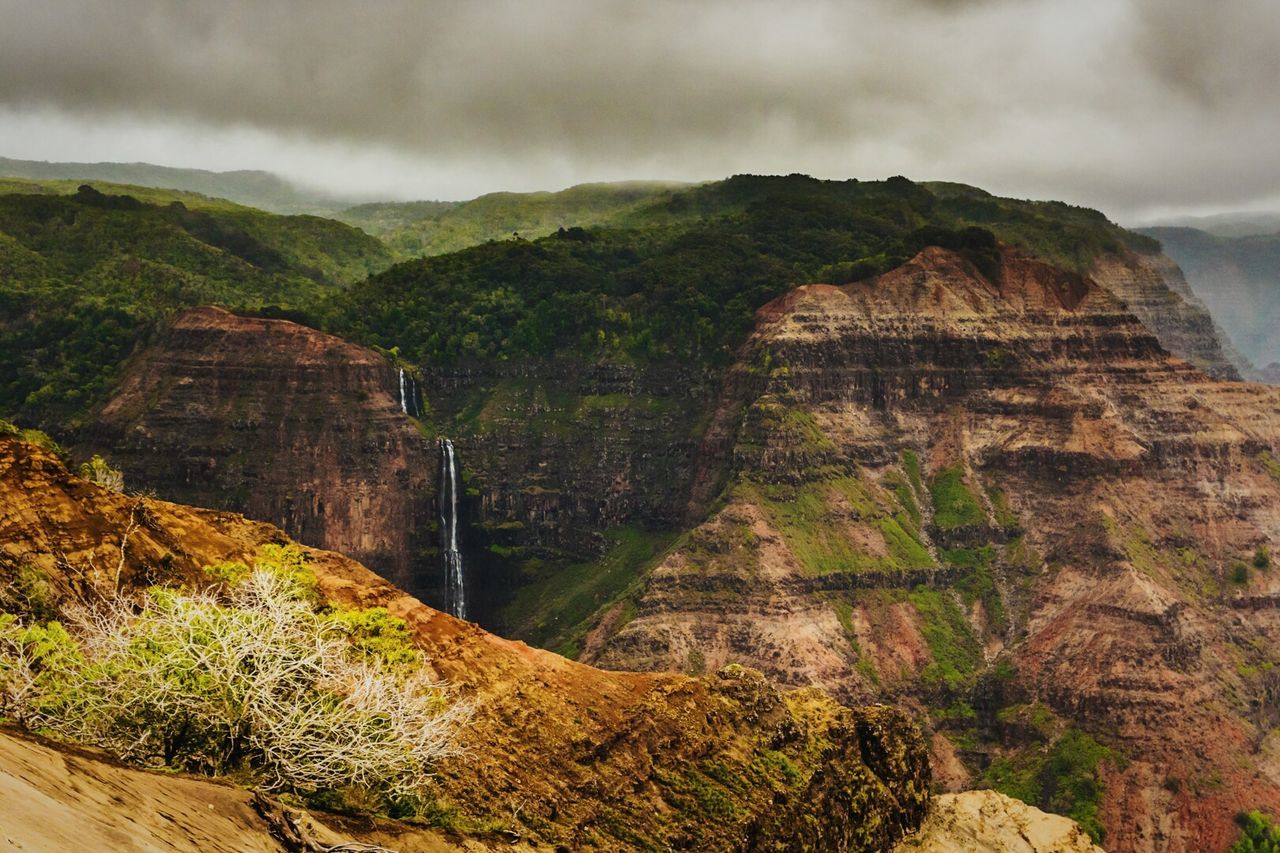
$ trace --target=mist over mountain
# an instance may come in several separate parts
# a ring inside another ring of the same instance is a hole
[[[166,167],[147,163],[69,163],[17,160],[0,156],[0,177],[47,180],[101,181],[128,185],[185,190],[216,198],[221,198],[272,212],[289,214],[308,213],[332,214],[363,199],[359,197],[342,197],[317,190],[304,188],[269,172],[250,170],[224,172]]]
[[[1280,234],[1262,231],[1274,225],[1280,229],[1280,220],[1239,218],[1218,220],[1213,224],[1219,233],[1187,227],[1155,227],[1142,229],[1142,233],[1159,240],[1168,254],[1182,267],[1193,290],[1203,300],[1235,346],[1270,382],[1280,379],[1280,278]],[[1230,236],[1241,231],[1244,236]]]
[[[1280,218],[1279,18],[1267,0],[1208,5],[1194,0],[796,0],[452,2],[0,0],[0,828],[25,850],[700,851],[1250,853],[1280,849]]]

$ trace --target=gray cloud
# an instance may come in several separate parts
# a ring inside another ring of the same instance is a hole
[[[0,147],[62,151],[79,128],[81,159],[104,159],[132,140],[150,159],[161,141],[189,160],[211,140],[210,164],[266,167],[345,189],[358,178],[383,193],[443,195],[621,177],[713,178],[737,171],[806,171],[829,177],[903,175],[972,181],[1005,193],[1068,198],[1126,216],[1149,208],[1253,205],[1280,193],[1272,141],[1279,133],[1280,23],[1266,0],[1211,4],[1204,0],[864,0],[860,2],[516,2],[338,2],[334,0],[234,0],[197,4],[168,0],[0,0]]]

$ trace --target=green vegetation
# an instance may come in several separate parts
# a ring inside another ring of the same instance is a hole
[[[940,530],[947,531],[986,524],[986,514],[975,496],[964,480],[964,468],[959,462],[950,467],[940,470],[935,475],[930,487],[934,508],[933,524]]]
[[[0,710],[27,728],[72,742],[100,746],[129,762],[220,775],[234,774],[264,788],[326,798],[349,797],[400,808],[426,791],[435,760],[454,753],[454,728],[469,711],[427,676],[426,662],[412,643],[404,623],[381,610],[320,610],[305,556],[296,546],[267,546],[252,569],[235,563],[211,568],[209,577],[231,579],[201,592],[153,586],[138,603],[116,590],[105,590],[95,610],[70,613],[69,623],[25,621],[0,613]]]
[[[1267,451],[1263,451],[1258,457],[1259,461],[1267,472],[1278,482],[1280,482],[1280,460],[1278,460]]]
[[[1269,548],[1265,545],[1260,545],[1255,551],[1252,561],[1254,567],[1260,570],[1266,570],[1270,568],[1271,564],[1271,556]]]
[[[434,201],[416,201],[412,202],[377,202],[358,205],[343,210],[333,215],[334,219],[358,228],[373,236],[388,242],[396,232],[416,224],[423,225],[425,220],[431,220],[463,204],[458,202]]]
[[[943,561],[963,570],[957,580],[957,587],[966,606],[972,605],[974,601],[981,601],[990,627],[995,633],[1001,633],[1008,627],[1002,598],[995,577],[996,548],[989,544],[980,547],[942,550]]]
[[[614,606],[626,607],[630,597],[639,595],[639,580],[664,554],[674,539],[672,534],[647,532],[633,527],[622,527],[608,531],[609,547],[599,560],[553,565],[534,559],[525,561],[518,591],[500,614],[500,620],[511,632],[540,647],[551,649],[572,659],[581,653],[583,638],[600,610]]]
[[[905,479],[895,471],[886,476],[886,482],[897,498],[900,505],[907,514],[914,526],[918,529],[923,523],[923,516],[917,500],[916,493]]]
[[[1103,792],[1100,767],[1104,762],[1114,763],[1119,760],[1114,751],[1100,744],[1089,735],[1074,729],[1068,729],[1051,747],[1041,750],[1027,750],[1011,758],[996,758],[983,775],[982,784],[1047,811],[1072,817],[1097,843],[1104,839],[1104,829],[1099,820],[1098,811]]]
[[[387,347],[398,343],[412,362],[433,364],[563,353],[606,359],[688,359],[711,364],[726,363],[752,324],[754,309],[798,283],[819,280],[832,264],[860,263],[859,271],[870,274],[894,267],[926,245],[948,245],[966,254],[980,268],[991,267],[991,234],[1065,256],[1079,257],[1125,246],[1126,234],[1093,211],[996,199],[976,191],[968,197],[951,187],[941,196],[899,177],[882,182],[826,182],[795,175],[784,177],[737,176],[722,182],[683,190],[655,192],[603,226],[583,230],[584,217],[538,241],[506,239],[400,265],[340,296],[325,317],[335,331]],[[441,214],[441,219],[461,214],[469,205]]]
[[[14,436],[26,442],[37,446],[61,459],[64,463],[68,461],[69,456],[63,447],[46,433],[40,430],[27,428],[21,428],[9,421],[0,419],[0,436]]]
[[[1236,822],[1240,829],[1240,837],[1228,848],[1228,853],[1277,853],[1280,849],[1280,829],[1270,815],[1255,810],[1237,815]]]
[[[344,211],[336,217],[357,226],[382,239],[401,257],[416,257],[446,254],[491,241],[508,239],[517,234],[524,239],[539,239],[563,229],[621,224],[635,210],[656,199],[665,198],[678,189],[678,184],[630,182],[624,183],[578,185],[558,192],[492,193],[461,203],[434,202],[386,203],[363,205]]]
[[[100,456],[95,454],[89,461],[80,465],[79,473],[81,477],[95,484],[112,491],[124,492],[124,478],[122,472],[112,467]]]
[[[933,659],[920,674],[920,682],[925,689],[939,695],[952,695],[962,692],[972,681],[982,662],[981,648],[958,605],[946,591],[919,586],[909,593],[908,598],[920,617],[921,629]]]
[[[797,175],[782,177],[740,176],[700,187],[616,186],[577,187],[560,194],[494,195],[456,206],[419,205],[411,211],[433,213],[416,245],[398,245],[401,253],[471,248],[402,264],[366,279],[390,263],[391,251],[354,227],[310,216],[274,216],[207,196],[136,187],[124,196],[69,189],[65,184],[0,183],[0,238],[0,413],[34,424],[67,428],[111,390],[125,361],[173,311],[195,304],[220,304],[233,310],[298,320],[389,351],[398,346],[403,360],[414,366],[537,357],[726,364],[752,326],[755,309],[798,283],[823,278],[834,264],[857,276],[888,270],[927,245],[949,245],[992,274],[992,234],[1056,256],[1094,253],[1121,246],[1129,237],[1098,214],[1076,208],[1011,201],[948,185],[922,186],[898,177],[882,182],[826,182]],[[351,214],[375,219],[413,214],[380,206]]]
[[[161,206],[84,187],[72,195],[32,194],[0,195],[0,411],[40,425],[69,427],[86,408],[101,400],[117,380],[123,363],[166,317],[185,306],[213,303],[244,311],[281,311],[312,304],[329,292],[386,266],[390,255],[375,240],[345,225],[313,217],[281,217],[224,204],[196,208],[177,202]]]
[[[894,501],[887,493],[858,476],[842,475],[795,485],[745,483],[738,487],[749,492],[751,501],[761,506],[792,552],[809,573],[819,575],[837,572],[902,571],[932,567],[932,557],[920,541],[911,520],[904,511],[895,511]],[[888,554],[877,556],[860,550],[847,534],[847,524],[866,522],[880,532]],[[856,520],[850,521],[850,511]]]
[[[98,185],[130,186],[129,194],[140,197],[135,191],[156,188],[174,188],[185,195],[216,200],[229,199],[236,203],[282,214],[308,213],[325,215],[345,205],[322,194],[306,191],[272,173],[246,170],[223,172],[169,167],[143,163],[65,163],[19,160],[0,157],[0,175],[10,176],[0,180],[0,192],[5,184],[35,183],[71,188],[63,192],[73,192],[78,185],[88,182]]]
[[[1015,535],[1020,531],[1020,523],[1009,505],[1007,496],[1001,487],[993,485],[986,485],[985,490],[992,507],[996,523],[1008,534]]]
[[[1160,242],[1147,236],[1123,230],[1109,221],[1098,211],[1055,201],[1026,201],[996,197],[978,188],[955,183],[932,182],[919,185],[932,193],[948,213],[970,224],[990,229],[1000,238],[1069,269],[1085,273],[1097,256],[1127,248],[1150,254],[1160,251]]]

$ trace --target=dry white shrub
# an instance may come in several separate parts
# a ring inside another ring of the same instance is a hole
[[[457,752],[457,731],[472,712],[468,703],[449,696],[444,685],[428,677],[422,660],[408,667],[357,647],[341,623],[314,608],[297,576],[278,565],[260,564],[223,594],[153,588],[140,605],[119,595],[68,612],[66,633],[55,624],[25,628],[13,620],[0,624],[0,697],[4,711],[30,728],[50,730],[65,739],[102,746],[131,761],[181,766],[212,773],[252,770],[263,788],[311,791],[357,785],[393,797],[418,793],[427,785],[435,762]]]

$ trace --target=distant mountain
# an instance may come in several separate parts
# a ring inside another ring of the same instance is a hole
[[[1172,227],[1196,229],[1220,237],[1241,237],[1255,235],[1270,235],[1280,232],[1280,212],[1236,212],[1219,214],[1208,216],[1188,216],[1174,217],[1149,224],[1146,229]]]
[[[384,240],[396,252],[406,258],[445,254],[493,240],[507,239],[516,234],[525,239],[538,239],[563,228],[622,224],[632,214],[689,186],[680,184],[636,181],[577,185],[557,192],[493,192],[462,203],[432,202],[382,203],[361,205],[339,213],[335,217]]]
[[[270,172],[247,170],[223,172],[162,166],[145,163],[67,163],[21,160],[0,157],[0,176],[33,180],[91,180],[158,188],[185,190],[232,201],[276,213],[294,214],[298,213],[331,214],[350,205],[359,199],[341,197],[302,187]]]
[[[359,228],[372,235],[381,239],[419,222],[435,218],[465,203],[444,201],[415,201],[411,202],[374,202],[357,205],[335,213],[334,218]]]
[[[1280,234],[1223,237],[1193,228],[1159,227],[1143,229],[1142,233],[1160,240],[1166,253],[1182,268],[1193,290],[1205,304],[1239,351],[1261,371],[1253,378],[1277,380],[1280,376],[1280,358],[1280,335],[1275,334],[1280,321]]]

